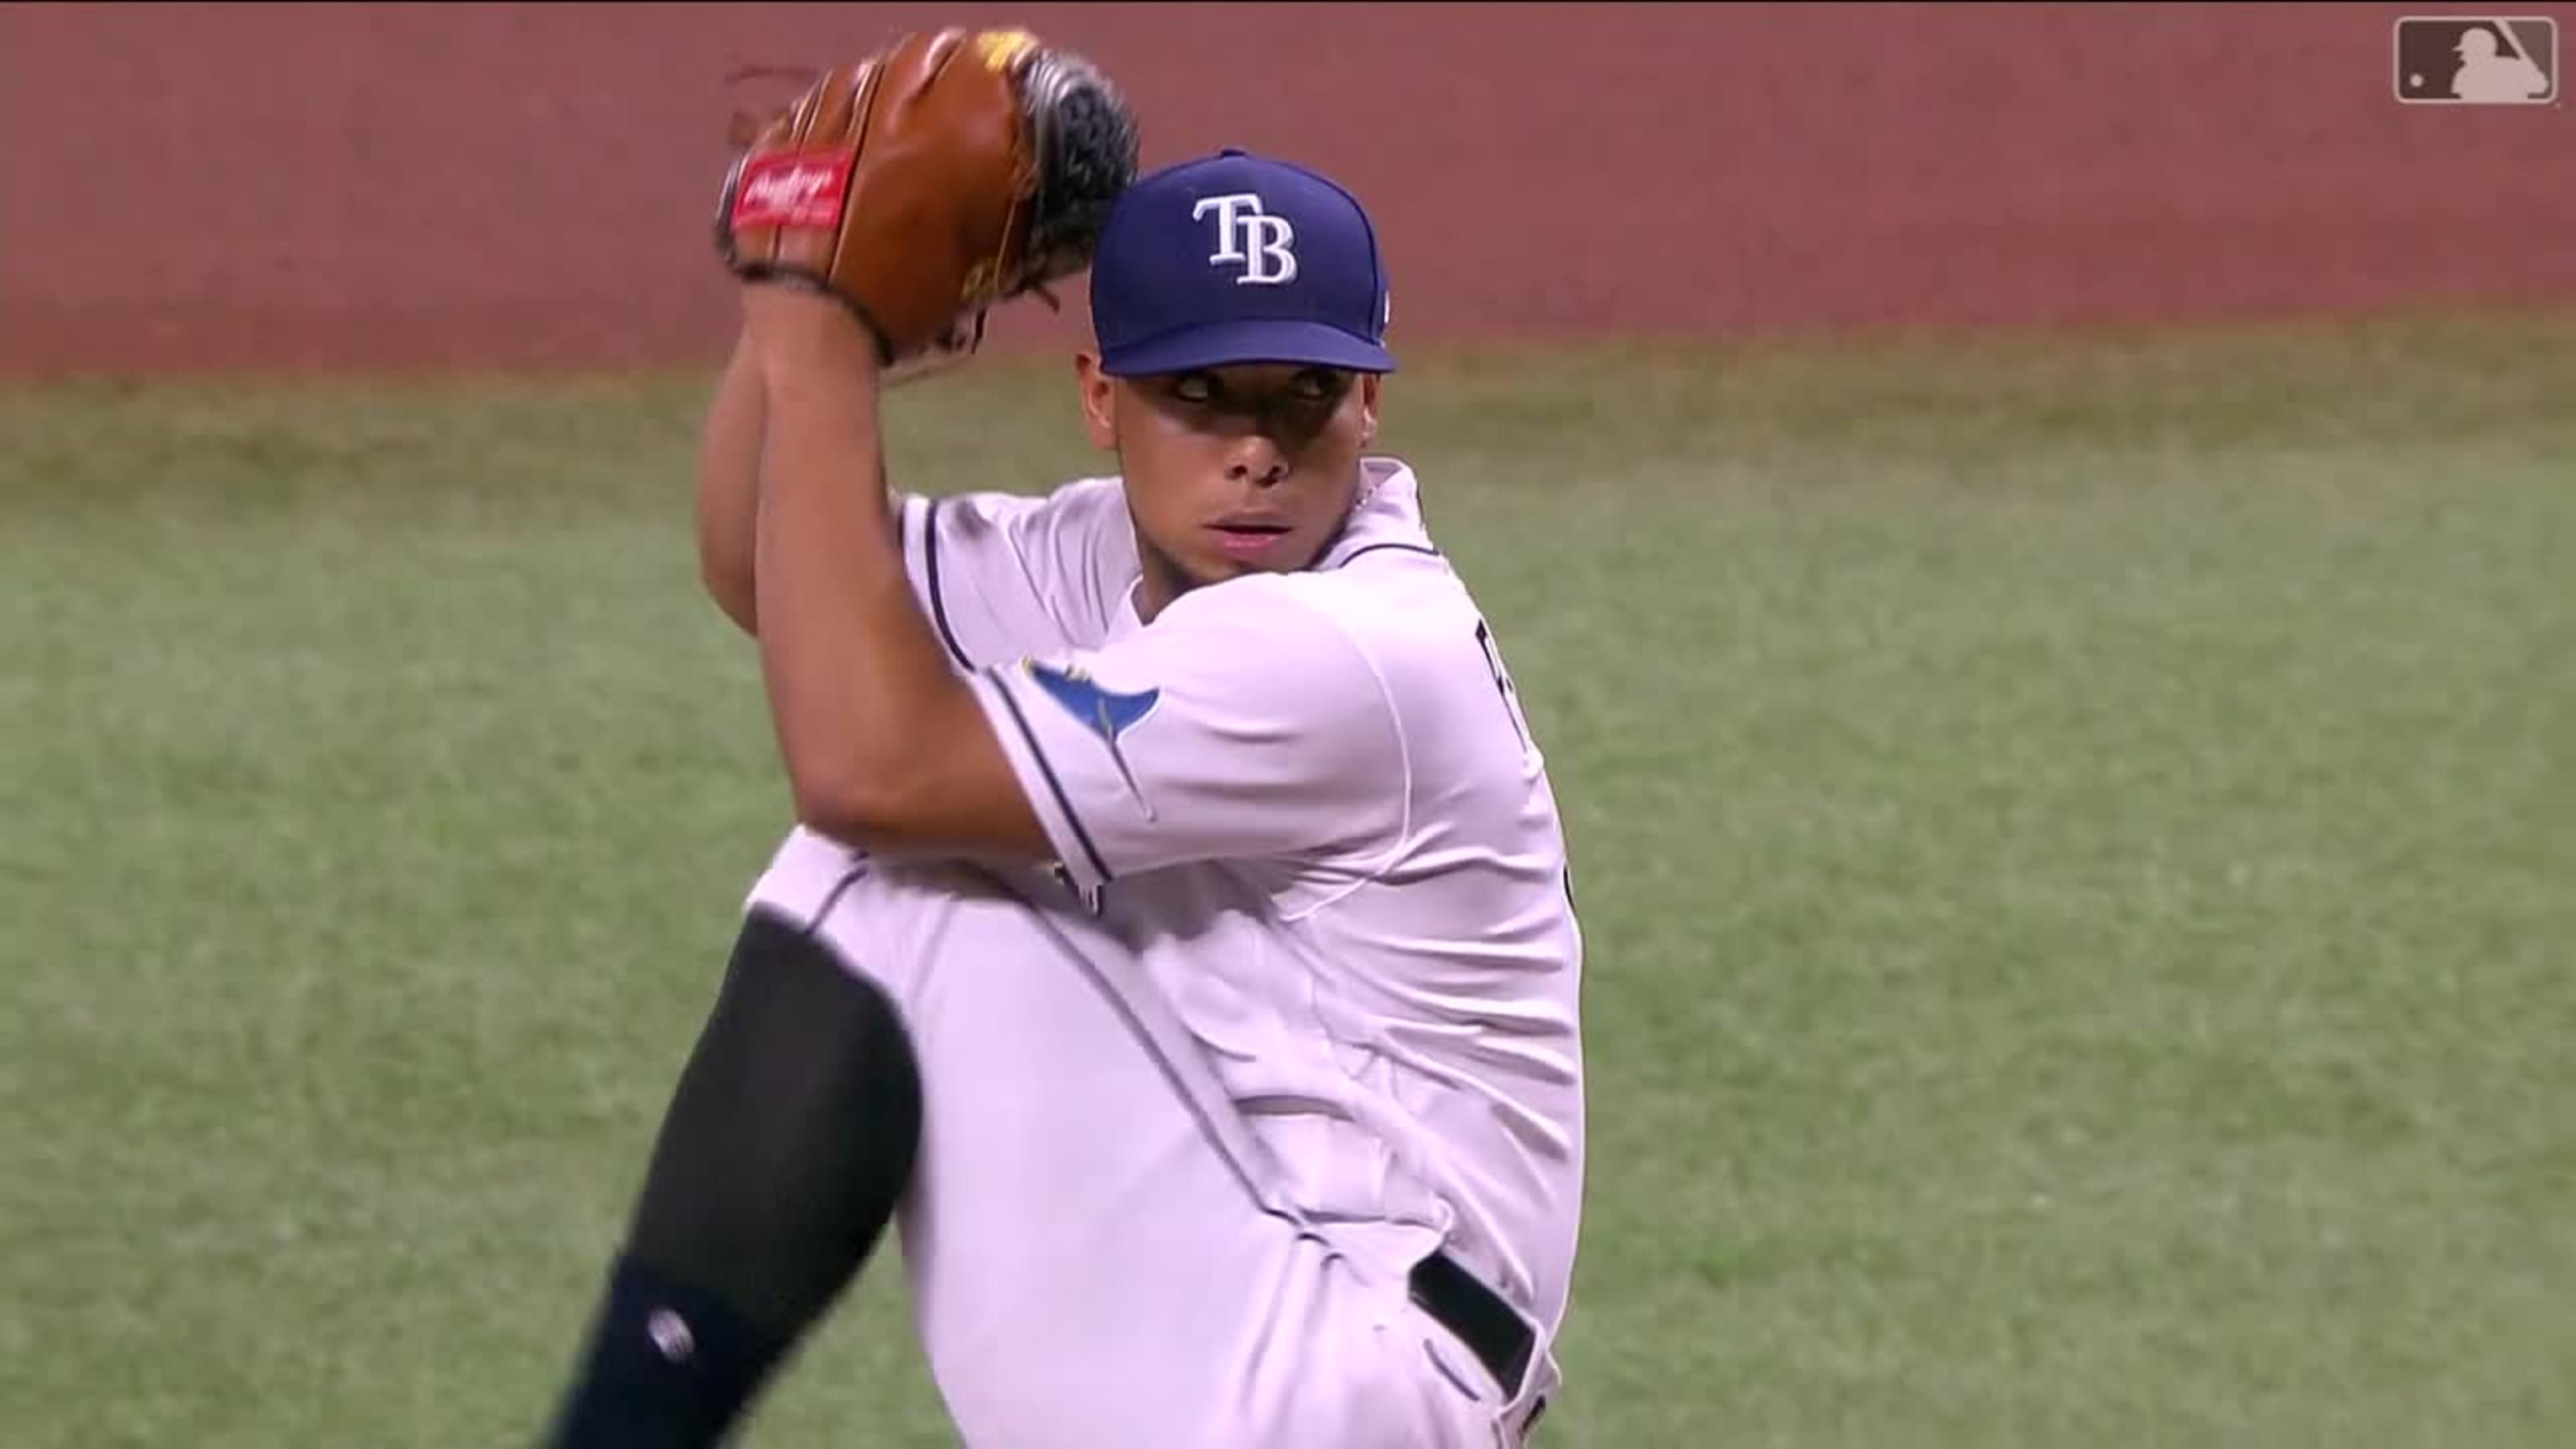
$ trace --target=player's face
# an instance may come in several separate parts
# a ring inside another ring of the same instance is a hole
[[[1357,495],[1361,457],[1377,436],[1379,377],[1302,365],[1254,364],[1134,379],[1108,379],[1087,356],[1082,367],[1086,418],[1094,443],[1118,454],[1146,571],[1149,605],[1156,609],[1187,589],[1254,572],[1283,572],[1306,568],[1332,543]]]

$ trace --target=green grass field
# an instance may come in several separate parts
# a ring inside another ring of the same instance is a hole
[[[2437,321],[2182,339],[1428,360],[1396,379],[1386,442],[1422,467],[1434,525],[1486,600],[1568,802],[1587,926],[1596,1167],[1554,1446],[2543,1446],[2576,1442],[2576,326],[2576,322]],[[670,1084],[783,809],[751,653],[696,592],[686,470],[704,379],[368,390],[51,389],[0,402],[0,981],[0,1438],[14,1449],[454,1449],[522,1443],[557,1387]],[[1091,468],[1060,373],[989,365],[901,395],[892,457],[911,487],[1028,489]],[[752,1444],[948,1446],[888,1260],[778,1388]]]

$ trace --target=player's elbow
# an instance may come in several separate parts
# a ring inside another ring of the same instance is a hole
[[[792,777],[796,817],[807,829],[850,846],[888,854],[917,850],[980,849],[986,844],[969,829],[961,835],[944,802],[926,784],[901,773],[872,773],[855,771],[807,772]]]
[[[894,808],[882,781],[864,762],[848,759],[800,760],[790,755],[787,773],[796,819],[809,830],[855,845],[880,835]]]
[[[699,570],[701,586],[720,611],[747,635],[757,636],[756,581],[751,571],[734,558],[718,550],[701,548]]]
[[[1052,859],[1055,848],[991,731],[961,694],[958,714],[927,712],[919,729],[872,740],[842,736],[829,751],[792,748],[787,752],[787,773],[798,821],[811,830],[857,847],[890,853],[919,852],[1021,862]]]
[[[919,830],[921,817],[937,804],[918,758],[907,768],[901,752],[867,750],[862,741],[842,741],[840,749],[789,753],[787,773],[797,819],[811,830],[853,844],[889,842],[911,836]]]

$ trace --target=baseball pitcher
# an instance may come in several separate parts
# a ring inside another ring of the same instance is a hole
[[[1067,186],[1034,210],[1054,249],[1014,242],[1013,208],[994,208],[917,127],[971,86],[1065,62],[1014,37],[920,36],[821,80],[728,174],[721,245],[743,283],[744,341],[710,420],[708,453],[758,449],[757,507],[701,503],[710,585],[754,635],[799,823],[750,893],[733,965],[666,1119],[632,1229],[550,1444],[714,1445],[894,1223],[931,1372],[968,1445],[1516,1445],[1559,1382],[1553,1349],[1574,1262],[1584,1157],[1578,933],[1554,797],[1500,652],[1473,599],[1425,532],[1412,470],[1375,453],[1388,289],[1373,226],[1347,191],[1301,166],[1229,150],[1128,182],[1117,109],[1030,103],[1032,144],[1105,147],[1114,205],[1085,225]],[[1083,421],[1119,470],[1044,495],[888,499],[875,426],[882,380],[959,342],[955,310],[1012,293],[1027,255],[1048,256],[1018,279],[1087,262],[1097,346],[1077,363]],[[921,257],[950,234],[964,239],[944,270]]]

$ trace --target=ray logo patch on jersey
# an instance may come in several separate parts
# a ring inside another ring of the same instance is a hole
[[[1051,699],[1103,740],[1136,802],[1150,821],[1155,814],[1126,758],[1120,742],[1122,736],[1147,718],[1161,698],[1157,689],[1123,693],[1105,687],[1082,670],[1027,660],[1023,665],[1026,673]]]

